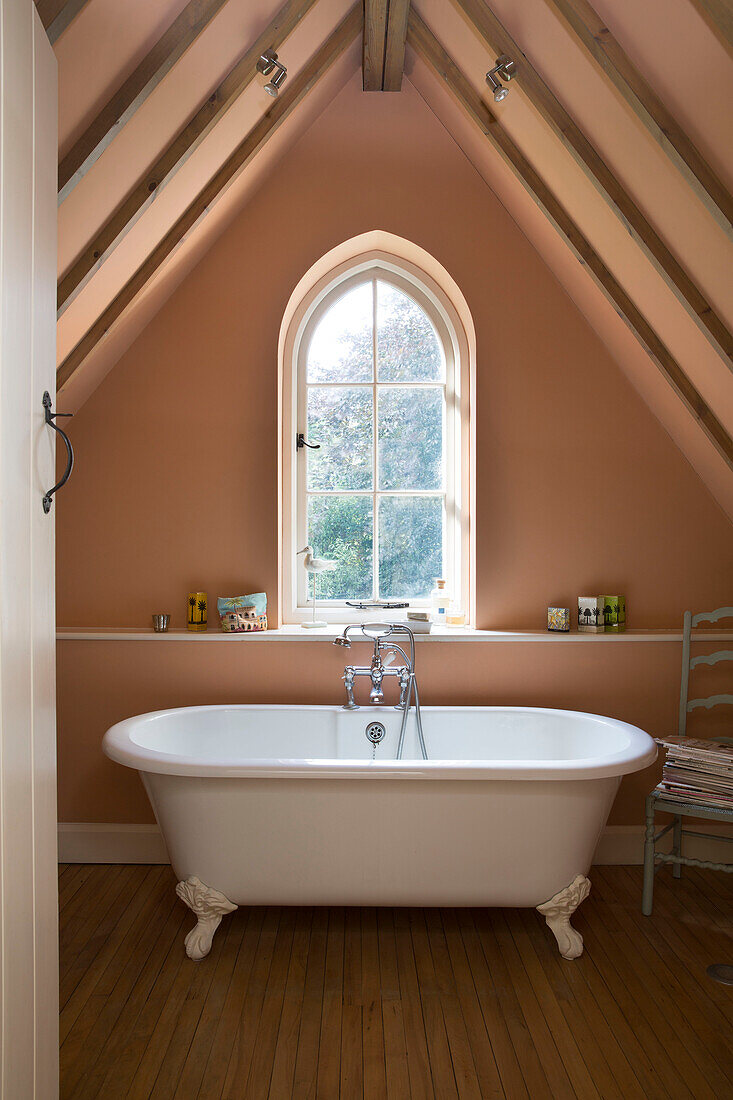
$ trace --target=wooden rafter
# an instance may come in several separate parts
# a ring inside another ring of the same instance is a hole
[[[59,201],[63,201],[91,167],[116,135],[142,104],[221,8],[227,0],[190,0],[187,5],[136,68],[109,100],[70,150],[60,162],[58,175]]]
[[[316,0],[285,0],[284,4],[254,44],[234,66],[189,122],[172,140],[156,161],[113,212],[89,244],[59,281],[57,297],[59,316],[90,277],[127,233],[156,195],[173,177],[257,74],[256,65],[261,53],[268,48],[276,49],[292,33]]]
[[[550,221],[576,257],[589,271],[597,285],[666,377],[693,416],[697,419],[726,463],[733,469],[733,440],[673,356],[618,282],[555,196],[501,125],[477,92],[430,30],[413,9],[410,15],[408,30],[408,42],[427,63],[474,123],[491,143],[539,208]]]
[[[517,63],[516,83],[520,85],[541,115],[573,157],[595,188],[644,252],[656,270],[729,368],[733,365],[733,336],[707,299],[652,226],[622,184],[547,85],[506,29],[483,0],[454,0],[490,49],[511,56]],[[551,0],[556,3],[575,4],[586,0]]]
[[[98,319],[60,365],[57,371],[57,384],[59,388],[67,383],[97,343],[126,309],[163,263],[200,220],[222,192],[251,160],[357,36],[363,26],[362,3],[357,3],[329,38],[297,75],[290,77],[282,92],[179,218]]]
[[[86,4],[88,0],[35,0],[39,16],[52,46]]]
[[[364,91],[400,91],[403,74],[405,43],[410,0],[364,0],[363,83]]]
[[[382,87],[384,91],[388,92],[401,90],[404,65],[405,45],[410,5],[410,0],[390,0],[389,7],[385,51],[383,81]]]
[[[705,21],[729,54],[733,55],[733,5],[730,0],[691,0],[694,7],[698,10]]]
[[[636,68],[632,64],[618,42],[587,0],[545,0],[551,7],[558,11],[574,34],[623,96],[643,125],[683,175],[700,200],[729,236],[733,235],[733,197],[724,184]],[[697,2],[697,7],[710,7],[714,6]],[[733,23],[733,16],[729,15],[729,28]]]
[[[363,91],[381,91],[383,83],[385,49],[389,0],[364,0],[363,64]]]

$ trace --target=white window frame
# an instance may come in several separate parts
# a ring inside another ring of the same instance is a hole
[[[301,623],[311,615],[306,575],[297,552],[306,542],[306,448],[296,449],[297,432],[306,433],[306,360],[309,341],[321,317],[339,297],[357,285],[377,279],[384,280],[411,297],[428,316],[443,347],[446,368],[444,445],[445,451],[445,572],[450,594],[463,607],[470,622],[472,612],[470,530],[470,386],[468,346],[458,313],[443,290],[424,272],[401,258],[378,253],[347,262],[320,280],[306,294],[293,315],[284,344],[282,391],[282,445],[281,620],[285,623]],[[373,618],[375,612],[362,612],[346,607],[345,601],[318,600],[318,617],[330,623],[342,623]],[[429,599],[409,599],[411,608],[429,605]],[[375,505],[378,495],[402,495],[378,491],[375,483],[370,494]],[[437,495],[427,489],[423,495]]]

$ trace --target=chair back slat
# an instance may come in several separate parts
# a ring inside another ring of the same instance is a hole
[[[692,669],[700,665],[705,664],[711,666],[725,660],[733,660],[733,650],[722,650],[706,655],[700,655],[691,659],[689,667]]]
[[[684,613],[682,650],[682,662],[678,732],[680,737],[686,736],[687,711],[687,703],[689,686],[691,629],[692,617],[691,612],[687,611]]]
[[[702,622],[716,622],[724,618],[733,618],[733,607],[722,607],[710,612],[701,612],[691,617],[691,624],[693,627],[698,625]]]
[[[699,707],[703,707],[710,709],[715,706],[723,704],[733,705],[733,694],[720,694],[702,698],[690,700],[687,705],[687,711],[689,712]]]
[[[733,659],[733,650],[724,650],[692,658],[690,653],[692,629],[702,623],[715,623],[722,619],[733,618],[733,606],[726,606],[707,612],[701,612],[694,615],[688,611],[684,613],[682,648],[682,662],[678,730],[680,737],[686,737],[687,714],[694,709],[701,707],[708,709],[721,704],[733,704],[733,695],[720,694],[688,701],[690,671],[701,665],[713,666],[720,662]]]

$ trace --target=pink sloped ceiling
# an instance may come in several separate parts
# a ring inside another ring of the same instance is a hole
[[[550,0],[492,0],[495,11],[725,321],[733,323],[732,245],[596,64],[572,36]],[[415,85],[520,225],[728,515],[733,517],[733,479],[729,468],[641,347],[524,192],[425,69],[408,54],[408,70]],[[551,186],[731,434],[733,430],[733,374],[563,148],[517,86],[497,111],[503,124]],[[274,0],[229,0],[59,210],[60,266],[64,270],[136,179],[278,8]],[[596,7],[630,57],[724,179],[731,179],[730,108],[733,73],[724,50],[689,0],[596,0]],[[119,0],[90,0],[57,43],[60,73],[62,152],[182,7],[181,0],[159,0],[120,7]],[[78,408],[268,173],[358,62],[354,48],[215,207],[101,341],[62,395],[69,408]],[[265,106],[260,85],[250,89],[169,186],[164,187],[127,236],[65,310],[59,322],[58,359],[68,353]],[[493,59],[491,51],[466,24],[454,2],[415,0],[415,6],[458,60],[478,90],[485,92],[483,73]],[[292,74],[348,9],[348,0],[319,0],[282,49]]]

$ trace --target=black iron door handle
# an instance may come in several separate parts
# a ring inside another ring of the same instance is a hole
[[[42,402],[44,408],[45,422],[58,433],[65,445],[67,453],[67,463],[65,471],[60,480],[43,496],[42,503],[44,513],[48,514],[51,508],[53,495],[68,481],[73,468],[74,458],[72,445],[67,435],[54,421],[58,417],[69,417],[74,414],[51,413],[52,402],[49,392],[44,391]]]

